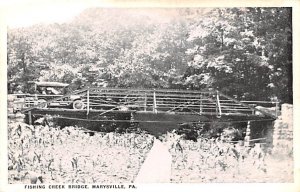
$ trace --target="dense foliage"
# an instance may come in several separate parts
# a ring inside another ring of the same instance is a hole
[[[114,87],[197,89],[217,89],[238,99],[261,100],[269,100],[277,97],[281,102],[292,103],[292,15],[291,8],[257,8],[224,8],[202,9],[88,9],[78,16],[71,22],[62,24],[36,25],[25,28],[8,29],[8,71],[9,93],[20,91],[27,92],[29,88],[28,81],[57,81],[69,83],[74,90],[86,86],[101,86],[106,85]]]

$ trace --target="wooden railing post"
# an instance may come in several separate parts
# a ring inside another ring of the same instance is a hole
[[[154,89],[153,96],[153,112],[156,113],[157,113],[157,108],[156,97],[156,93]]]
[[[217,103],[217,109],[218,113],[217,117],[221,117],[222,113],[221,108],[219,97],[219,93],[220,92],[216,91]]]
[[[251,122],[249,121],[247,122],[246,135],[244,139],[244,144],[245,146],[249,146],[250,145],[251,133]]]
[[[203,107],[202,99],[203,97],[201,93],[200,95],[200,103],[199,114],[202,115]]]
[[[87,91],[87,115],[89,114],[89,110],[90,106],[89,108],[90,104],[89,97],[90,88],[88,86]]]
[[[32,115],[31,111],[28,111],[28,117],[29,125],[32,125],[33,124],[32,119]]]
[[[147,93],[145,93],[144,107],[144,111],[147,111]]]

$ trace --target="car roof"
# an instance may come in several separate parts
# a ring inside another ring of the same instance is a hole
[[[66,87],[70,85],[66,83],[56,82],[34,82],[37,86],[44,87]]]

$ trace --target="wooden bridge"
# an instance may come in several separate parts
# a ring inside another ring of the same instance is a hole
[[[245,121],[258,120],[264,121],[276,119],[276,115],[268,113],[262,110],[255,108],[255,102],[241,102],[218,91],[200,91],[180,90],[158,89],[133,89],[111,88],[92,88],[87,88],[65,95],[56,97],[45,102],[29,107],[23,108],[21,112],[29,114],[29,121],[32,122],[31,117],[36,116],[51,115],[57,118],[68,120],[94,123],[98,122],[129,123],[139,123],[142,127],[153,126],[159,127],[164,126],[173,127],[179,124],[194,123],[203,123],[217,120],[228,121],[241,120]]]

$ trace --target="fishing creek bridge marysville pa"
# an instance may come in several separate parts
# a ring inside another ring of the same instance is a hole
[[[206,137],[219,140],[227,145],[242,146],[246,149],[264,148],[276,155],[276,151],[289,151],[293,148],[291,145],[293,140],[292,127],[292,104],[282,104],[280,109],[278,101],[240,101],[217,90],[204,91],[165,89],[142,89],[98,87],[87,87],[74,91],[57,90],[68,87],[67,83],[51,82],[33,82],[35,86],[34,90],[29,93],[8,94],[8,116],[9,122],[24,122],[30,125],[46,125],[50,128],[56,126],[62,128],[70,126],[74,126],[91,136],[107,132],[126,133],[141,135],[145,133],[152,138],[152,147],[134,179],[136,183],[148,182],[153,183],[170,182],[171,175],[172,156],[169,147],[173,148],[176,153],[176,145],[183,139],[195,141]],[[174,135],[172,147],[168,142],[164,143],[162,138],[167,135]],[[238,137],[231,137],[237,133]]]
[[[134,89],[98,87],[88,87],[63,95],[21,94],[14,94],[18,97],[23,97],[23,100],[15,101],[15,105],[18,106],[18,111],[26,115],[25,121],[29,124],[33,124],[34,121],[41,117],[50,116],[57,120],[61,126],[77,125],[85,127],[89,131],[103,131],[99,125],[115,124],[115,128],[127,128],[137,126],[151,134],[158,136],[178,128],[183,127],[198,129],[204,125],[214,122],[219,122],[244,123],[246,130],[246,134],[244,138],[245,144],[249,144],[250,141],[263,143],[273,141],[266,141],[266,135],[268,131],[259,130],[266,127],[270,127],[278,115],[278,102],[258,101],[239,101],[218,91],[202,91],[159,89]],[[57,87],[63,87],[68,86],[68,84],[53,82],[36,82],[37,85],[48,87],[55,85]],[[259,105],[271,107],[276,110],[272,113],[264,108],[255,107]],[[255,136],[251,136],[251,131],[260,133]]]

